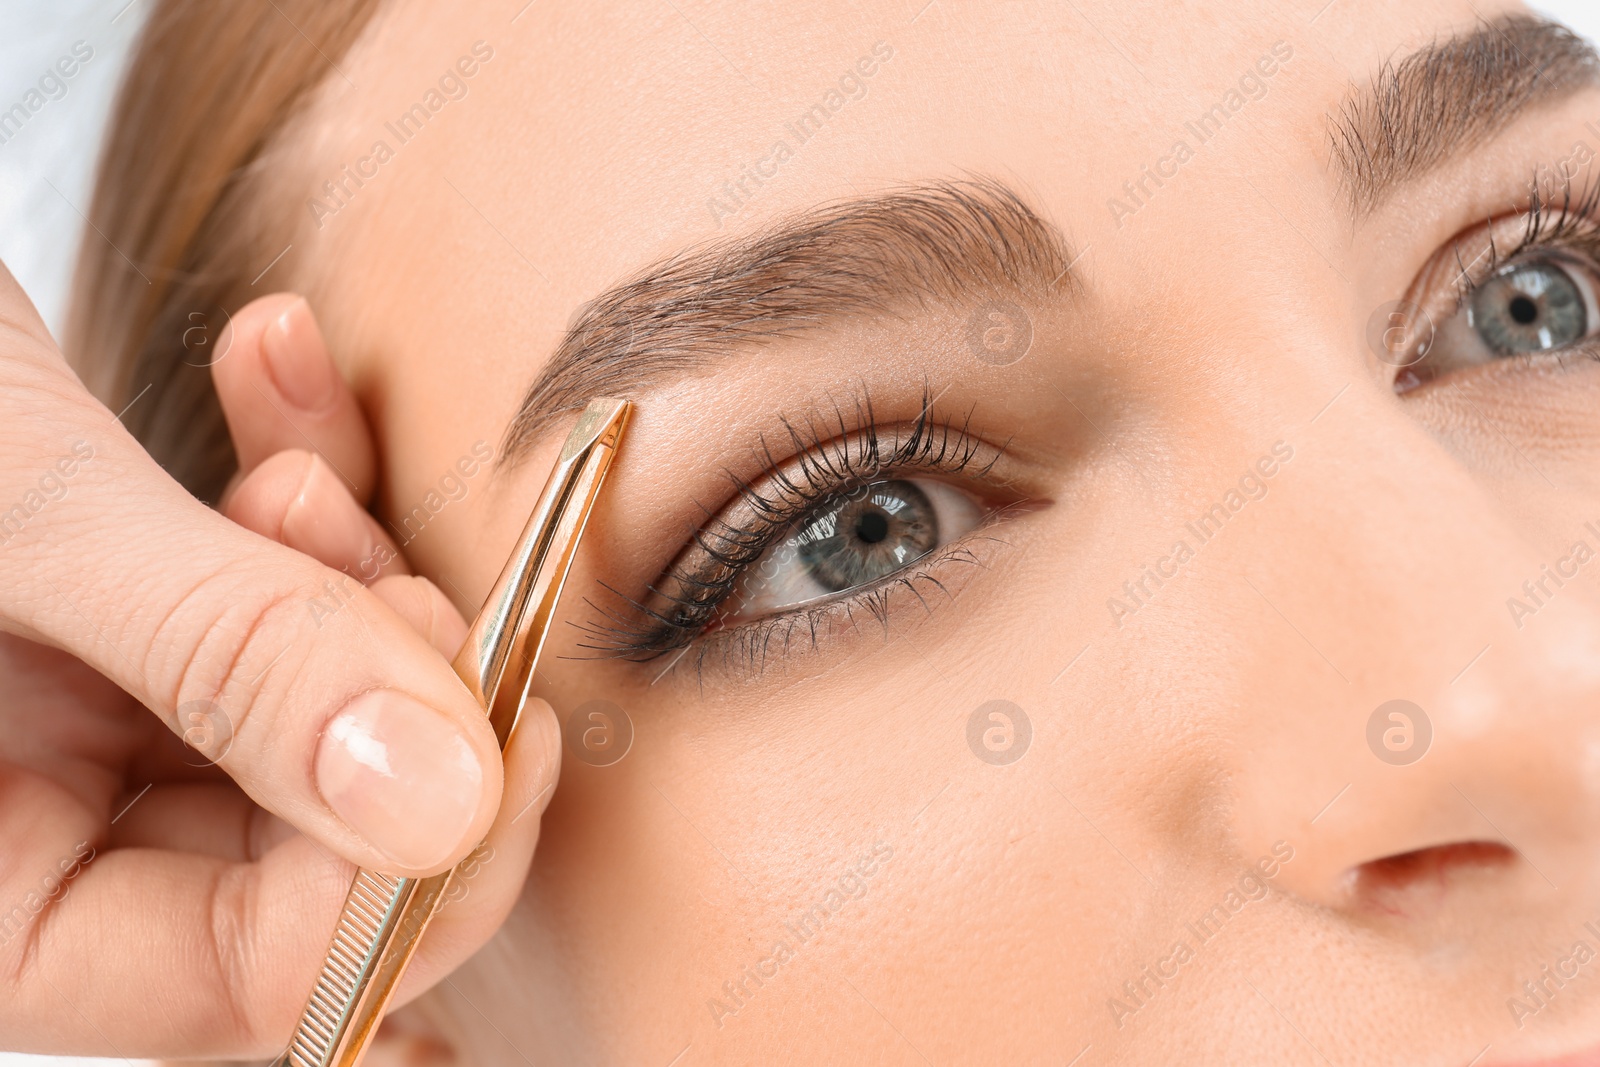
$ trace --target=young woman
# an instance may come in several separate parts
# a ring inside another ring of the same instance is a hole
[[[371,583],[447,655],[494,580],[577,410],[596,395],[633,399],[637,414],[563,599],[561,625],[508,771],[497,822],[426,943],[380,1051],[394,1062],[526,1063],[1586,1064],[1600,1059],[1600,651],[1599,196],[1600,62],[1578,38],[1511,5],[1335,3],[730,5],[357,2],[215,5],[156,2],[103,158],[69,355],[170,472],[232,520],[344,573],[278,611],[268,635],[242,643],[267,685],[293,686],[272,654],[354,634]],[[127,768],[105,818],[152,778],[160,797],[84,834],[102,858],[155,847],[205,857],[181,875],[234,885],[173,953],[189,961],[164,995],[62,991],[28,1033],[78,1034],[74,1003],[122,1053],[266,1055],[282,1047],[317,969],[351,866],[259,811],[216,767],[186,772],[170,737],[161,775]],[[439,869],[440,854],[405,845],[405,819],[439,840],[488,829],[472,790],[421,785],[436,763],[473,767],[473,749],[361,717],[338,720],[305,755],[334,814],[359,832],[390,819],[393,869]],[[195,747],[229,770],[230,698],[195,684]],[[92,961],[46,927],[20,974]],[[416,779],[414,812],[367,794],[368,772]],[[106,895],[107,928],[137,930],[152,897]]]

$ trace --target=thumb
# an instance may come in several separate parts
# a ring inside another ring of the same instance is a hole
[[[65,363],[10,274],[0,267],[0,629],[67,650],[114,680],[180,734],[198,709],[215,726],[213,757],[254,799],[314,839],[359,864],[399,874],[435,873],[465,855],[488,832],[503,784],[498,748],[486,717],[443,659],[395,613],[351,578],[228,522],[195,500],[161,470],[107,409],[92,398]]]

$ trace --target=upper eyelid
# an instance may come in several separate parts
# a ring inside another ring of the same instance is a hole
[[[1476,267],[1477,256],[1469,266],[1475,269],[1462,271],[1456,277],[1458,288],[1464,296],[1506,265],[1535,250],[1577,250],[1600,264],[1600,180],[1593,179],[1579,191],[1568,176],[1557,185],[1544,184],[1537,173],[1528,184],[1524,202],[1515,211],[1483,220],[1468,232],[1486,234],[1489,262]],[[1496,231],[1518,224],[1523,229],[1514,246],[1502,252],[1495,238]],[[1451,240],[1460,261],[1460,236]]]
[[[1596,285],[1600,288],[1600,174],[1579,190],[1569,178],[1558,185],[1540,181],[1537,175],[1524,186],[1522,196],[1514,209],[1479,220],[1438,246],[1404,291],[1401,303],[1420,309],[1438,326],[1467,305],[1478,286],[1509,264],[1533,254],[1566,253],[1576,255],[1595,276]]]
[[[804,465],[806,459],[818,450],[799,453],[785,461],[774,461],[763,475],[751,481],[734,478],[737,492],[719,511],[708,513],[713,520],[738,509],[738,501],[753,502],[758,510],[773,498],[760,496],[760,488],[776,485],[781,486],[792,495],[793,502],[802,506],[845,490],[842,484],[819,486],[813,483],[808,490],[795,484],[789,472],[825,469],[839,478],[840,483],[870,479],[896,471],[912,470],[939,471],[949,474],[961,473],[975,479],[982,479],[1004,455],[1004,448],[985,444],[973,436],[964,428],[958,431],[948,422],[939,432],[943,436],[959,434],[963,443],[973,447],[953,455],[947,452],[931,455],[901,454],[898,459],[891,456],[866,469],[853,469],[855,462],[847,453],[840,460],[843,471]],[[855,438],[878,431],[875,427],[868,431],[856,431],[845,438]],[[969,471],[974,461],[979,463],[978,469]],[[824,449],[836,442],[824,442]]]

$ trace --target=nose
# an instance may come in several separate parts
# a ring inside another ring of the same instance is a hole
[[[1600,757],[1600,561],[1588,575],[1574,569],[1600,549],[1600,536],[1573,519],[1575,501],[1553,491],[1538,506],[1512,508],[1380,389],[1357,386],[1335,417],[1319,422],[1297,455],[1296,481],[1280,485],[1270,521],[1259,525],[1237,559],[1252,587],[1239,606],[1255,620],[1263,660],[1250,667],[1241,704],[1258,720],[1237,774],[1236,832],[1252,857],[1284,840],[1295,850],[1275,884],[1312,902],[1336,908],[1360,907],[1420,879],[1444,884],[1453,867],[1492,867],[1497,890],[1539,896],[1589,880],[1595,855]]]

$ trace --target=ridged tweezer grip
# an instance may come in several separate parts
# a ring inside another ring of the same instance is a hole
[[[418,879],[396,878],[362,868],[353,880],[320,973],[285,1056],[285,1061],[295,1067],[322,1067],[330,1061],[337,1035],[343,1034],[348,1017],[356,1012],[361,1001],[356,992],[369,984],[380,963],[387,932],[400,921],[415,890]]]

